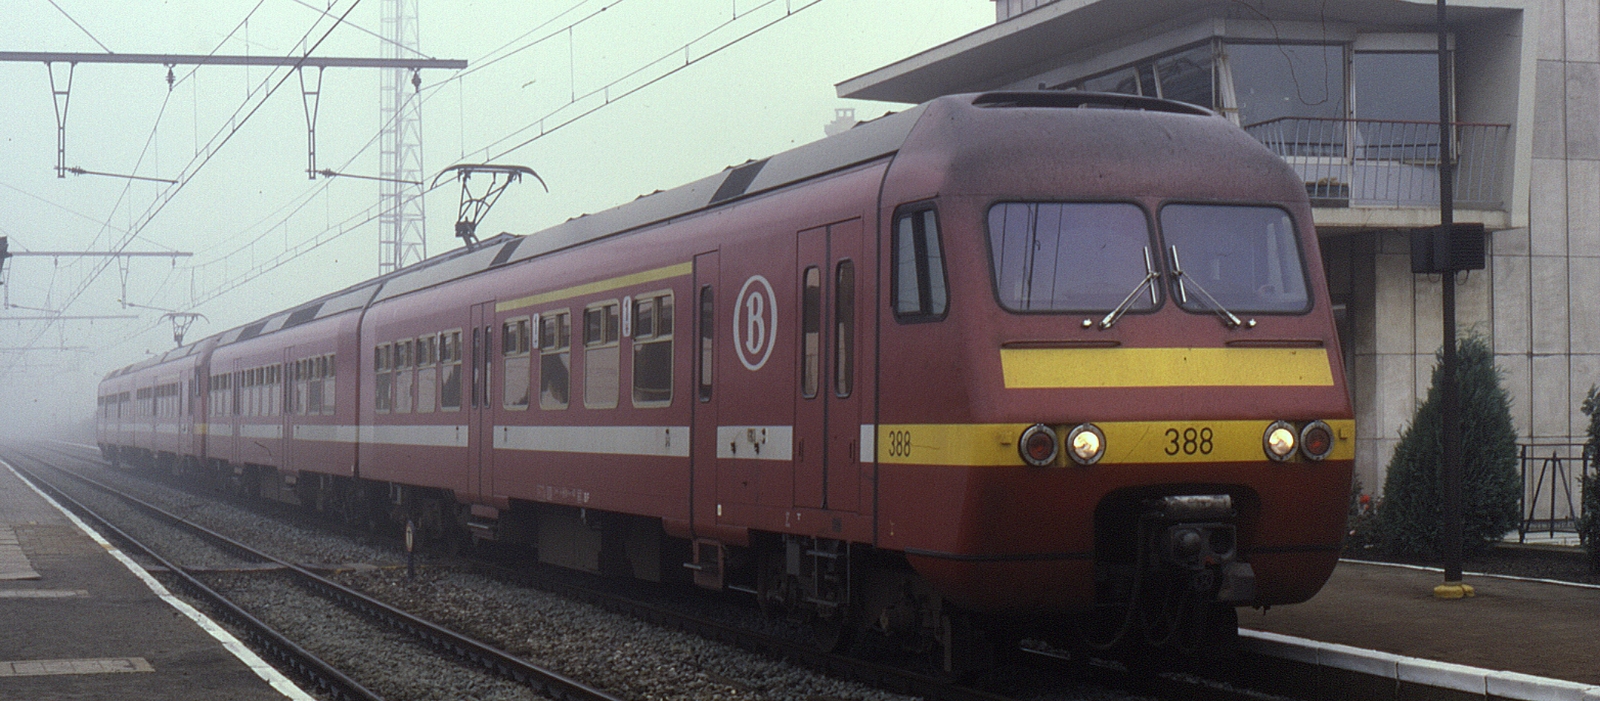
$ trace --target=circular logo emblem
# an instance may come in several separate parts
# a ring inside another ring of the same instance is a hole
[[[777,324],[777,313],[775,297],[771,286],[767,279],[760,275],[754,275],[746,280],[739,293],[734,311],[733,326],[733,339],[735,348],[740,361],[749,370],[758,370],[766,363],[774,347]]]

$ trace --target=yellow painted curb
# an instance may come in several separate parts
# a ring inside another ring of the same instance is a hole
[[[1433,590],[1434,598],[1445,599],[1453,599],[1470,598],[1475,595],[1475,591],[1473,587],[1459,582],[1449,582],[1436,586]]]

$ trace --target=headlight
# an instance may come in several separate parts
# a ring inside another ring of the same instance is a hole
[[[1085,423],[1075,427],[1069,434],[1067,439],[1069,456],[1077,463],[1081,465],[1092,465],[1099,461],[1104,454],[1105,446],[1105,438],[1100,429],[1092,424]]]
[[[1325,459],[1332,451],[1334,444],[1334,437],[1330,427],[1322,421],[1316,420],[1306,425],[1300,432],[1300,448],[1305,457],[1313,461],[1319,461]]]
[[[1043,424],[1036,424],[1024,430],[1019,440],[1018,447],[1022,458],[1027,464],[1038,467],[1050,466],[1054,463],[1057,456],[1059,447],[1055,433],[1051,428]]]
[[[1269,458],[1275,461],[1285,461],[1293,455],[1297,444],[1297,434],[1292,425],[1285,421],[1279,420],[1269,425],[1263,437],[1264,451]]]

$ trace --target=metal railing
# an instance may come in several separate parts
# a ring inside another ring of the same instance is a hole
[[[1579,533],[1578,524],[1583,515],[1582,487],[1591,470],[1599,469],[1594,449],[1586,444],[1525,445],[1518,445],[1523,488],[1518,525],[1519,542],[1525,542],[1529,533],[1545,533],[1552,537],[1557,533]]]
[[[1245,131],[1283,158],[1301,175],[1314,206],[1437,206],[1439,198],[1440,133],[1438,123],[1414,121],[1287,117],[1244,126]],[[1510,124],[1454,123],[1455,162],[1454,199],[1463,208],[1505,210],[1503,187],[1508,159]]]

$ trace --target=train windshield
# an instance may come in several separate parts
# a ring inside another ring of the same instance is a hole
[[[1235,313],[1292,313],[1308,311],[1309,303],[1304,266],[1292,223],[1285,210],[1269,206],[1168,204],[1159,211],[1168,267],[1182,270],[1182,276],[1167,276],[1173,292],[1183,310],[1199,313],[1214,313],[1213,302]]]
[[[1130,203],[999,203],[989,209],[989,233],[994,274],[1000,303],[1010,311],[1056,312],[1108,311],[1116,308],[1146,281],[1151,243],[1150,226],[1142,208]],[[1149,311],[1157,306],[1159,299],[1155,285],[1132,297],[1125,311]]]

